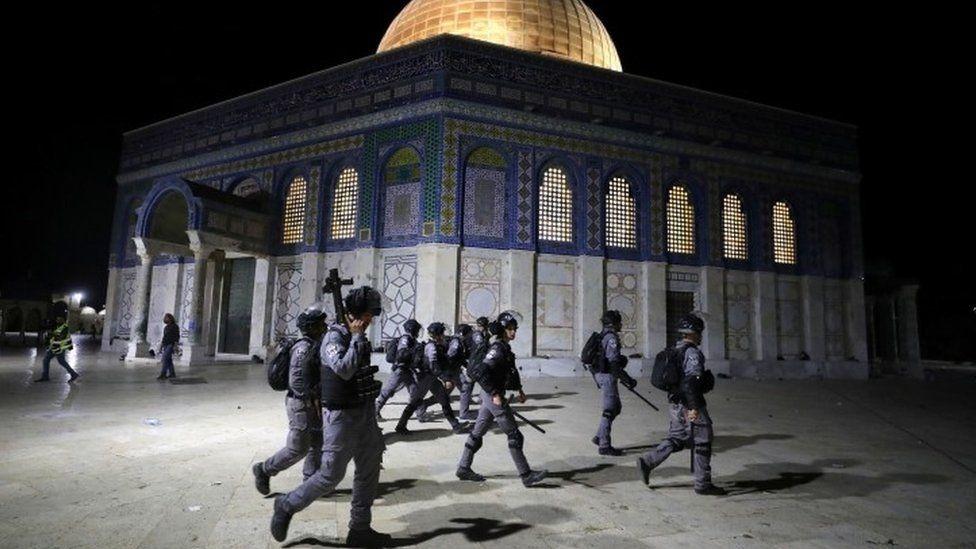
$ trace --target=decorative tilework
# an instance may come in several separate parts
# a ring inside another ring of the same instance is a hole
[[[464,230],[466,235],[484,236],[499,238],[504,238],[505,208],[505,172],[501,170],[492,168],[482,168],[469,165],[465,171],[465,183]]]
[[[639,263],[623,263],[612,261],[607,265],[606,292],[606,309],[611,310],[616,310],[620,312],[622,319],[620,338],[623,349],[629,353],[638,352],[642,344],[641,296],[640,273]]]
[[[501,282],[503,267],[501,259],[462,255],[460,271],[460,305],[458,313],[458,322],[474,324],[478,317],[484,316],[490,318],[494,318],[500,313],[501,291]]]
[[[380,322],[383,341],[397,338],[403,334],[402,325],[407,320],[415,316],[417,284],[417,255],[389,255],[384,258],[383,271],[383,312]]]
[[[516,241],[520,244],[530,244],[534,232],[532,215],[533,205],[532,172],[533,161],[531,152],[520,150],[517,155],[518,183],[516,202],[517,217],[516,224]]]
[[[138,268],[129,268],[121,271],[119,278],[118,301],[119,305],[117,314],[118,322],[116,330],[116,335],[123,337],[128,337],[131,332],[131,323],[133,316],[133,309],[136,296],[137,287],[136,278]]]
[[[304,241],[306,245],[311,246],[315,244],[319,230],[317,230],[319,202],[319,191],[321,180],[321,167],[315,164],[309,171],[309,179],[307,192]]]
[[[722,201],[720,195],[720,187],[717,180],[709,178],[707,182],[707,197],[708,243],[709,257],[711,261],[716,262],[721,261],[723,248],[722,243],[722,225],[721,221],[722,205]]]
[[[404,184],[387,186],[384,203],[384,236],[411,236],[417,234],[418,222],[420,215],[420,187],[418,183]]]
[[[200,169],[184,172],[182,178],[192,181],[198,181],[223,175],[253,171],[322,156],[338,152],[356,149],[361,147],[363,143],[362,135],[356,135],[294,148],[278,152],[215,165]],[[264,175],[265,190],[270,189],[270,180],[271,170],[265,170]]]
[[[275,327],[274,332],[276,338],[289,337],[296,337],[300,334],[295,321],[302,310],[300,300],[300,287],[303,280],[301,263],[282,263],[277,265],[276,270],[277,274],[275,298]]]
[[[725,335],[726,351],[730,359],[746,360],[752,358],[752,330],[754,309],[751,284],[748,280],[728,276],[725,281],[725,323],[726,331]]]
[[[599,167],[595,166],[591,166],[587,170],[586,174],[587,178],[586,189],[586,228],[587,248],[591,250],[598,250],[602,247],[603,241],[602,212],[602,196],[600,180],[601,176]]]

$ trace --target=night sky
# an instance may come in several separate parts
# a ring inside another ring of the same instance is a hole
[[[973,207],[970,177],[961,164],[973,153],[961,149],[970,140],[950,135],[962,130],[962,87],[954,75],[971,73],[971,61],[955,63],[952,52],[962,50],[963,34],[954,34],[951,13],[935,26],[925,14],[850,10],[849,4],[817,4],[807,10],[794,4],[758,13],[694,5],[682,10],[655,3],[587,0],[616,42],[625,71],[855,124],[860,128],[865,255],[870,270],[919,281],[924,357],[976,358],[976,281]],[[237,3],[220,8],[132,2],[124,8],[53,7],[24,15],[25,39],[7,48],[8,137],[16,147],[7,160],[16,175],[3,184],[3,259],[0,269],[0,295],[11,295],[33,286],[49,291],[84,291],[91,306],[103,305],[118,156],[122,132],[373,53],[386,28],[407,0],[301,4],[270,3],[257,12]],[[969,341],[968,347],[947,351],[954,341]],[[654,9],[647,14],[634,11],[645,5]]]

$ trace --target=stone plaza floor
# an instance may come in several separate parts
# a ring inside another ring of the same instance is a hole
[[[614,425],[614,443],[628,452],[623,458],[600,457],[590,442],[600,415],[598,395],[591,379],[538,378],[525,381],[530,400],[516,408],[549,431],[544,435],[523,425],[526,452],[533,467],[549,469],[552,477],[541,486],[526,490],[516,477],[503,434],[488,434],[474,469],[490,477],[486,483],[459,482],[453,476],[465,437],[451,434],[445,422],[410,425],[420,431],[408,439],[389,434],[373,527],[394,534],[398,544],[431,547],[811,547],[976,547],[976,418],[972,380],[924,383],[898,379],[863,381],[765,381],[720,378],[709,400],[716,433],[713,480],[730,491],[729,497],[696,496],[691,487],[688,451],[677,454],[653,473],[650,487],[642,486],[634,459],[665,434],[667,419],[624,391],[624,411]],[[114,354],[96,352],[92,343],[81,344],[71,360],[83,375],[73,386],[54,362],[51,384],[31,384],[41,365],[33,351],[0,347],[0,547],[279,547],[267,531],[273,502],[255,491],[249,466],[280,448],[286,428],[282,394],[268,389],[263,365],[225,363],[178,370],[180,376],[205,378],[207,383],[179,385],[156,381],[158,364],[123,365]],[[349,512],[349,478],[334,493],[294,517],[286,546],[342,546]],[[300,465],[272,479],[272,492],[288,491],[300,481]],[[664,400],[645,378],[637,388],[664,410]],[[401,392],[383,412],[389,419],[398,413],[406,396]],[[380,425],[391,434],[394,420],[387,419]]]

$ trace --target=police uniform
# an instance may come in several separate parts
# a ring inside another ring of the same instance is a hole
[[[516,469],[523,481],[533,473],[523,452],[524,437],[520,431],[508,403],[504,401],[500,407],[493,402],[493,395],[504,396],[506,389],[512,389],[520,391],[522,387],[519,373],[515,365],[515,358],[509,344],[497,337],[492,342],[483,362],[485,370],[479,381],[482,387],[482,402],[476,422],[465,444],[459,464],[459,478],[462,471],[470,472],[474,457],[483,444],[483,437],[493,425],[497,424],[498,428],[507,435],[510,453]]]
[[[612,423],[622,410],[622,406],[618,388],[618,373],[626,366],[626,358],[620,354],[620,342],[618,334],[612,328],[606,328],[601,341],[602,364],[594,374],[594,378],[602,393],[602,413],[595,439],[601,449],[606,450],[612,448],[611,439]]]
[[[669,413],[670,424],[667,438],[656,447],[644,454],[641,459],[644,465],[650,469],[657,467],[673,453],[688,447],[693,453],[694,482],[696,491],[712,487],[710,462],[713,437],[713,428],[704,397],[693,382],[705,373],[705,358],[697,346],[690,342],[683,340],[676,343],[676,350],[684,353],[682,385],[669,393],[670,408]],[[686,413],[690,408],[698,411],[698,419],[691,423],[687,421]]]
[[[393,365],[390,377],[385,382],[375,403],[377,415],[385,404],[396,392],[405,387],[409,394],[413,392],[417,382],[416,376],[412,368],[414,349],[418,343],[415,337],[409,334],[404,334],[399,339],[397,344],[396,361]]]
[[[320,347],[321,373],[321,387],[324,439],[320,468],[303,483],[276,503],[276,509],[291,515],[305,508],[317,499],[333,491],[344,476],[349,462],[354,460],[355,470],[352,490],[351,515],[349,526],[351,530],[367,530],[371,522],[371,509],[378,485],[382,456],[385,446],[381,432],[376,420],[374,398],[361,398],[356,383],[357,370],[369,367],[371,347],[364,334],[351,334],[345,325],[333,325],[323,339]]]
[[[303,337],[290,348],[288,390],[285,403],[289,429],[285,447],[260,464],[260,471],[255,471],[255,475],[262,473],[267,476],[274,476],[305,458],[303,470],[303,478],[308,480],[320,467],[322,451],[322,420],[319,402],[319,388],[320,365],[317,354],[319,342]]]
[[[448,374],[449,380],[459,389],[459,414],[462,418],[467,419],[472,393],[472,384],[465,372],[463,368],[467,365],[467,361],[470,355],[470,345],[458,335],[449,340],[446,353],[448,361],[452,366]]]
[[[445,345],[431,340],[425,343],[423,364],[417,375],[417,382],[411,391],[409,404],[404,408],[396,428],[397,432],[404,432],[409,418],[413,413],[424,406],[424,398],[428,392],[432,393],[435,399],[439,403],[445,418],[455,432],[463,430],[464,426],[459,422],[450,405],[450,393],[443,385],[443,381],[451,381],[453,370],[448,363]]]

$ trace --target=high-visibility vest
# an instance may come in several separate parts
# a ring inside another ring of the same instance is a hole
[[[58,327],[53,331],[49,345],[49,350],[56,354],[60,354],[72,349],[73,347],[69,329],[66,322]]]

